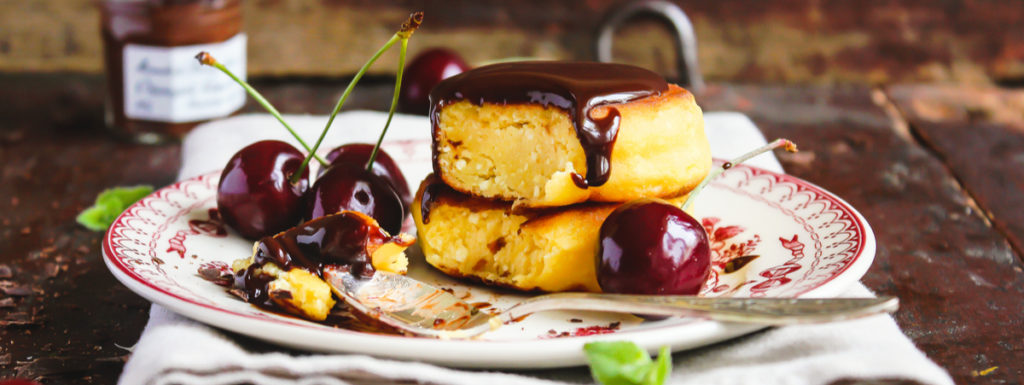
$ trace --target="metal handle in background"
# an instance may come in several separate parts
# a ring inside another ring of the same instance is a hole
[[[585,310],[654,315],[700,317],[720,321],[783,325],[834,321],[857,318],[885,312],[890,313],[898,309],[898,299],[894,297],[860,298],[799,299],[791,298],[713,298],[688,296],[599,294],[587,293],[557,293],[531,298],[507,310],[502,316],[506,320],[545,310]]]
[[[704,87],[704,82],[697,61],[697,43],[694,30],[691,22],[681,8],[670,2],[658,0],[644,0],[630,2],[621,7],[610,10],[607,17],[600,27],[596,41],[597,60],[601,62],[612,62],[612,43],[614,32],[626,21],[636,16],[647,14],[662,18],[674,28],[678,47],[676,51],[676,57],[679,68],[680,83],[687,87],[693,92],[700,92]]]

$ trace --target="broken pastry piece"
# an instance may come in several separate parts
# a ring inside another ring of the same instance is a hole
[[[237,288],[247,294],[246,299],[252,303],[252,299],[263,300],[254,303],[258,305],[273,306],[304,318],[319,321],[324,320],[336,302],[332,296],[330,287],[316,275],[302,268],[291,268],[286,271],[273,262],[268,262],[258,266],[251,265],[254,258],[235,260],[233,268],[239,276],[243,274],[258,278],[247,280],[263,287],[246,289],[242,288]]]
[[[271,237],[264,237],[254,245],[252,257],[237,260],[231,265],[235,275],[234,292],[249,302],[262,307],[281,310],[312,320],[321,321],[325,319],[335,303],[329,285],[321,279],[322,267],[329,265],[348,266],[355,276],[371,277],[376,270],[405,274],[408,264],[404,250],[414,243],[415,239],[406,233],[392,236],[382,229],[374,219],[361,213],[350,211],[344,211],[339,213],[317,218]]]
[[[556,207],[589,201],[622,202],[644,197],[669,198],[685,194],[695,187],[710,170],[712,162],[701,111],[690,92],[665,81],[660,75],[641,68],[621,64],[558,62],[504,63],[477,68],[444,80],[431,93],[432,111],[434,171],[447,185],[464,194],[513,202],[518,207]]]
[[[595,266],[600,228],[605,218],[622,203],[585,203],[562,207],[537,210],[514,210],[510,203],[471,196],[454,191],[434,176],[428,176],[421,185],[411,207],[422,250],[428,263],[448,275],[478,280],[487,284],[527,291],[537,290],[550,292],[569,291],[601,292],[597,279]],[[684,195],[668,200],[676,204],[686,199]]]

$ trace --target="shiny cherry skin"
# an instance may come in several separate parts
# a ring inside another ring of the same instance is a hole
[[[624,204],[612,212],[605,220],[600,229],[599,250],[597,261],[597,276],[600,287],[605,293],[639,294],[696,295],[708,277],[710,270],[710,248],[706,231],[698,221],[678,207],[660,200],[641,199]]]
[[[396,163],[382,148],[378,153],[370,172],[389,183],[399,197],[403,204],[403,213],[408,216],[412,197],[407,181]],[[351,164],[357,167],[365,167],[372,153],[374,145],[361,143],[353,143],[340,146],[328,153],[325,159],[332,165],[345,164]]]
[[[408,113],[426,115],[429,109],[429,93],[440,81],[468,70],[469,66],[458,54],[450,50],[441,48],[433,48],[425,51],[417,55],[406,68],[399,95],[399,110]]]
[[[283,231],[297,224],[301,218],[304,193],[309,189],[308,170],[303,170],[301,178],[297,184],[290,183],[289,179],[299,168],[305,156],[287,142],[268,140],[254,143],[235,153],[222,172],[217,191],[217,204],[224,221],[246,238],[256,239]]]
[[[307,194],[303,219],[310,220],[347,210],[363,213],[377,220],[381,228],[394,235],[400,232],[404,218],[403,204],[397,194],[387,181],[368,171],[362,165],[342,164],[331,165],[314,184]]]

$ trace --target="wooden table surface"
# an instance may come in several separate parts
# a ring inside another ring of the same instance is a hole
[[[778,154],[787,171],[838,194],[860,210],[872,225],[879,243],[875,263],[862,281],[877,293],[898,296],[903,306],[894,318],[916,345],[961,383],[1024,383],[1024,192],[1024,93],[997,89],[970,89],[947,86],[915,85],[874,88],[855,86],[774,86],[714,84],[697,99],[705,110],[732,110],[747,113],[769,137],[784,136],[799,142],[800,154]],[[149,303],[121,286],[104,267],[100,252],[101,233],[89,232],[73,220],[107,186],[143,184],[162,186],[173,181],[180,158],[179,145],[146,146],[120,141],[103,129],[101,79],[90,75],[0,75],[0,321],[0,378],[13,376],[38,379],[45,383],[113,383],[147,319]],[[343,79],[258,80],[256,84],[283,112],[327,113],[346,83]],[[388,79],[372,79],[358,90],[350,107],[384,109],[389,96]]]

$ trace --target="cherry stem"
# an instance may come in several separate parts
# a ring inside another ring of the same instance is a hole
[[[276,108],[257,91],[246,82],[240,79],[222,64],[215,59],[210,53],[204,51],[199,53],[196,57],[200,64],[214,67],[227,75],[238,84],[243,87],[248,94],[281,123],[309,154],[314,154],[309,146],[293,129],[283,118]],[[318,156],[315,158],[324,166],[329,165],[326,161]]]
[[[395,34],[363,65],[353,78],[339,99],[324,129],[310,152],[310,156],[315,156],[315,152],[319,147],[326,136],[336,116],[340,111],[343,105],[354,88],[359,81],[368,70],[380,57],[385,52],[397,42],[404,39],[408,39],[422,21],[423,16],[423,12],[414,12],[409,18]],[[295,182],[297,180],[296,176],[300,175],[307,166],[310,160],[308,155],[292,178]]]
[[[701,182],[697,187],[692,190],[687,198],[680,207],[685,211],[693,202],[695,198],[705,187],[712,180],[725,171],[754,157],[763,153],[782,147],[789,152],[797,152],[797,148],[796,144],[789,140],[780,138],[756,149],[724,163],[711,171]]]
[[[388,117],[385,125],[382,131],[365,167],[366,171],[370,171],[379,151],[385,136],[387,132],[393,117],[399,97],[400,89],[403,77],[406,56],[409,39],[407,37],[401,39],[398,67],[396,74],[396,79],[393,98],[390,105]]]

